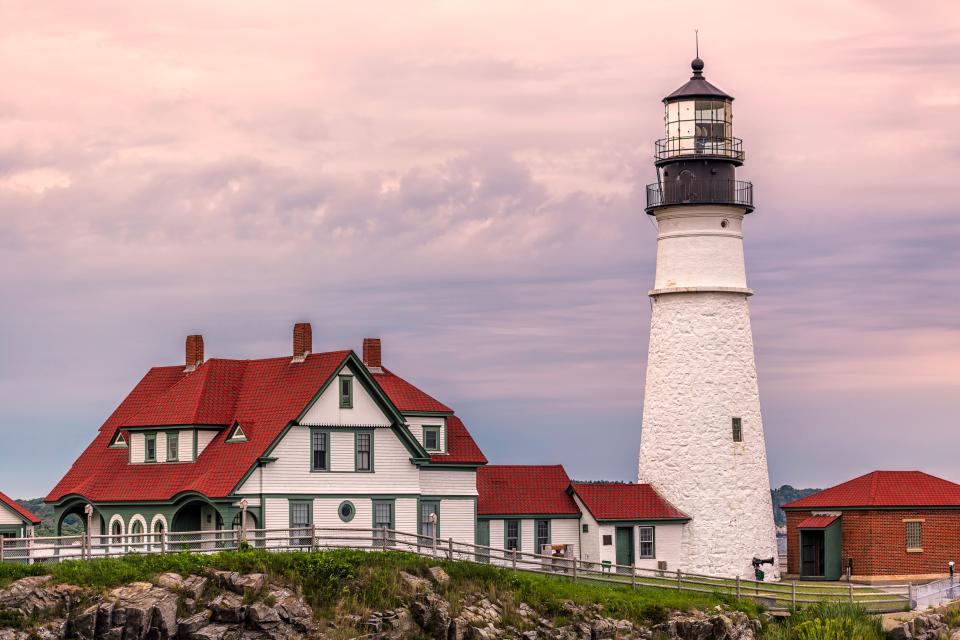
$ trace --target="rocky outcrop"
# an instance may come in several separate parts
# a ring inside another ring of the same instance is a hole
[[[946,638],[960,640],[960,630],[952,635],[943,615],[932,613],[917,616],[910,620],[905,621],[888,631],[887,635],[890,640],[939,640]]]
[[[493,640],[497,639],[552,640],[658,639],[671,640],[754,640],[761,625],[741,613],[718,608],[708,614],[699,612],[678,614],[651,628],[605,616],[602,605],[564,602],[558,625],[524,603],[504,603],[483,593],[458,594],[454,606],[446,596],[452,580],[441,568],[433,568],[423,577],[401,573],[399,583],[403,606],[366,615],[342,614],[336,621],[317,622],[310,607],[293,588],[269,582],[267,575],[214,571],[204,576],[158,575],[154,583],[136,582],[100,594],[83,588],[51,584],[50,578],[26,578],[0,591],[0,613],[6,612],[24,623],[0,631],[0,640],[234,640],[278,640],[356,636],[379,640],[398,640],[413,637],[427,637],[439,640]]]

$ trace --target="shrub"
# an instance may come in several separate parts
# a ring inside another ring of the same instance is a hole
[[[885,636],[879,618],[869,613],[860,606],[847,603],[822,603],[794,610],[790,618],[781,623],[775,623],[769,626],[764,636],[768,640],[883,640]]]

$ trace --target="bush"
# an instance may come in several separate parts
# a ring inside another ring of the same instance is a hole
[[[782,623],[775,623],[769,626],[764,636],[768,640],[884,640],[885,636],[879,618],[869,613],[860,606],[847,603],[823,603],[792,611],[791,617]]]

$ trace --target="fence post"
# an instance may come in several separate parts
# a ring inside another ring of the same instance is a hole
[[[916,597],[915,592],[915,587],[911,581],[908,585],[908,600],[909,606],[911,610],[917,607]]]
[[[849,600],[852,604],[854,601],[854,591],[853,584],[849,583]]]
[[[516,571],[517,563],[517,549],[513,548],[515,549],[512,549],[512,567],[513,571]]]
[[[572,567],[573,571],[572,576],[573,574],[573,581],[576,582],[577,580],[577,575],[578,561],[576,557],[573,558],[573,563]]]
[[[383,552],[387,550],[388,542],[388,531],[386,526],[383,526],[381,529],[383,545],[382,548]]]
[[[741,599],[741,579],[740,575],[737,575],[736,580],[736,597],[738,600]]]
[[[682,574],[680,569],[678,569],[677,572],[677,590],[680,591],[682,590]]]
[[[160,534],[160,547],[161,555],[165,555],[167,551],[167,535],[165,527]]]
[[[796,609],[797,603],[797,585],[796,581],[791,582],[792,587],[791,592],[792,600],[792,608]]]
[[[316,525],[312,523],[311,528],[311,543],[310,548],[312,552],[316,551],[317,541],[316,529]]]
[[[5,544],[6,538],[4,538],[0,537],[0,563],[1,565],[4,561],[4,554]]]
[[[453,559],[453,538],[451,537],[449,538],[448,539],[448,560],[452,561]]]
[[[631,585],[632,589],[636,590],[636,568],[632,566],[631,571]]]

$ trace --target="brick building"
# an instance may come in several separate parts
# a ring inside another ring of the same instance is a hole
[[[788,573],[806,579],[836,580],[850,572],[854,581],[875,582],[890,580],[915,580],[932,579],[948,575],[950,561],[960,562],[960,485],[917,471],[875,471],[783,506],[787,516],[788,546]]]

